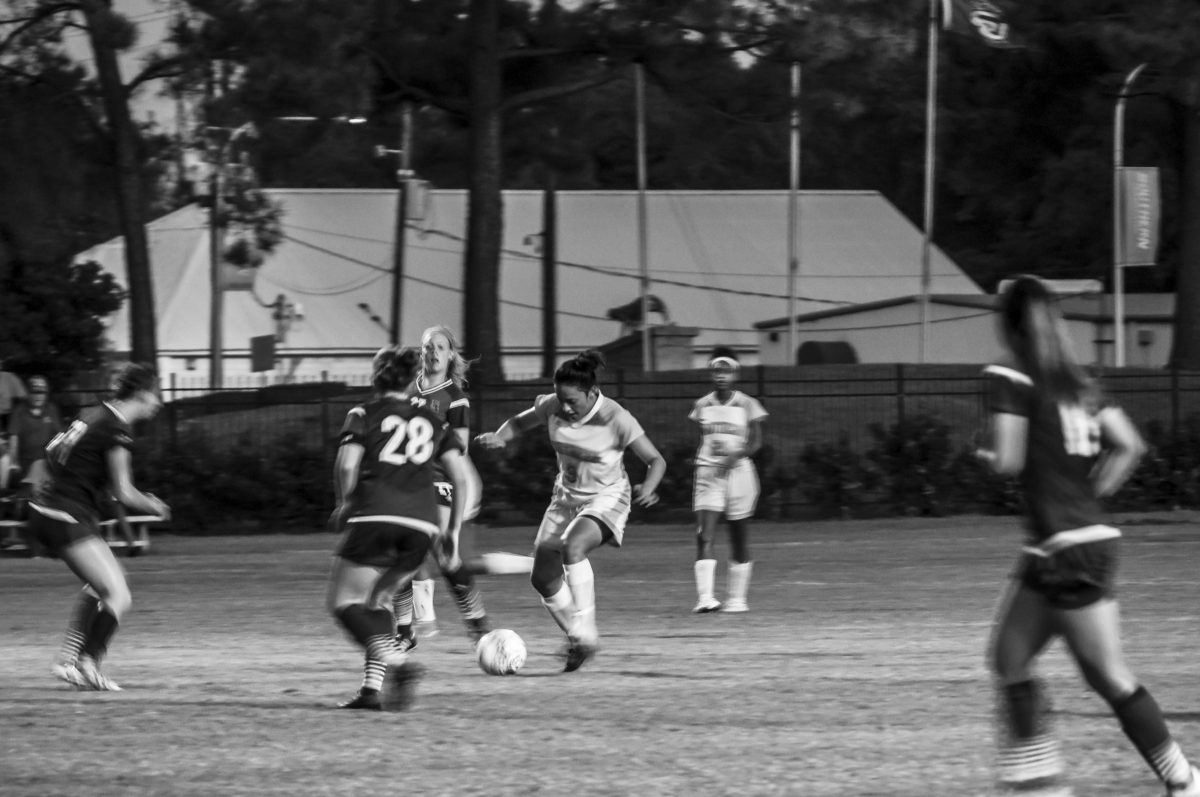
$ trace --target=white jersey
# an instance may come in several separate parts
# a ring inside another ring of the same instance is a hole
[[[556,491],[575,499],[583,499],[604,492],[629,490],[629,482],[623,464],[624,450],[635,440],[644,435],[642,427],[630,413],[618,404],[599,395],[591,411],[578,420],[568,421],[560,415],[561,405],[555,394],[538,395],[534,405],[535,414],[547,425],[550,443],[555,450],[559,467],[559,474],[555,484]]]
[[[696,457],[697,466],[722,464],[731,451],[744,449],[749,437],[750,424],[767,416],[767,412],[757,400],[735,389],[727,401],[721,403],[715,391],[697,400],[688,418],[701,424],[702,438]]]

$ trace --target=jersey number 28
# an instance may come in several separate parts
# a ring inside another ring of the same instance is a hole
[[[389,415],[384,418],[380,426],[381,431],[390,436],[380,452],[379,460],[390,465],[401,466],[409,463],[419,465],[428,461],[433,453],[433,442],[434,428],[430,421],[420,416],[406,420],[396,415]]]

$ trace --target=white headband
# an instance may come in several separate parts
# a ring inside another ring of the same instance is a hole
[[[726,356],[718,356],[711,359],[708,364],[710,368],[720,365],[725,365],[734,369],[740,369],[740,363],[734,358]]]

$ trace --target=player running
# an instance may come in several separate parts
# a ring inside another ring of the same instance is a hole
[[[113,498],[133,510],[168,519],[171,512],[163,501],[134,487],[131,474],[132,424],[155,417],[161,407],[155,372],[150,365],[129,363],[118,372],[113,400],[83,410],[67,429],[54,437],[45,448],[50,479],[30,501],[30,533],[53,556],[60,557],[84,585],[51,673],[80,690],[121,691],[120,687],[100,671],[100,665],[120,622],[132,604],[125,574],[99,530],[100,515]]]
[[[450,588],[472,641],[476,641],[492,628],[472,572],[463,563],[459,534],[442,536],[443,545],[436,547],[422,564],[415,579],[397,591],[393,604],[398,642],[404,647],[414,647],[418,640],[412,626],[414,617],[426,636],[437,632],[433,598],[436,572],[441,572]],[[470,401],[464,390],[469,363],[462,355],[452,331],[442,326],[434,326],[423,331],[421,369],[416,381],[415,393],[426,400],[427,408],[444,419],[461,443],[469,490],[464,499],[464,520],[470,520],[478,513],[482,490],[479,476],[466,453],[469,443]],[[439,495],[439,526],[446,532],[449,520],[452,486],[441,467],[435,462]]]
[[[720,611],[735,613],[748,611],[747,596],[752,567],[748,544],[749,518],[753,515],[759,494],[759,483],[752,457],[762,445],[761,422],[768,414],[757,400],[736,389],[740,366],[734,350],[718,346],[709,362],[710,374],[715,390],[697,400],[688,418],[700,425],[702,438],[695,460],[693,508],[697,516],[697,553],[694,570],[698,601],[692,612],[701,613]],[[728,598],[724,606],[714,597],[716,561],[714,543],[716,525],[723,515],[727,519],[732,550],[728,573]]]
[[[559,465],[552,498],[536,536],[531,582],[553,618],[568,638],[565,672],[575,671],[597,652],[599,635],[595,615],[594,574],[587,554],[604,543],[620,547],[632,500],[647,508],[658,502],[656,491],[665,471],[665,461],[634,417],[617,403],[601,394],[596,371],[605,364],[602,354],[591,349],[561,364],[554,375],[555,394],[538,395],[532,407],[505,421],[496,432],[479,435],[475,441],[486,449],[502,449],[520,434],[545,425]],[[644,481],[632,488],[623,465],[623,454],[628,447],[648,466]]]
[[[439,463],[455,488],[445,535],[457,535],[462,523],[466,478],[460,440],[411,385],[421,359],[417,350],[390,347],[381,350],[374,358],[372,382],[379,395],[349,411],[343,426],[333,478],[337,504],[330,522],[334,531],[343,531],[330,580],[328,606],[335,618],[366,652],[366,678],[356,697],[339,707],[351,709],[403,709],[409,706],[420,668],[396,642],[388,604],[399,583],[411,578],[440,533],[434,463]],[[383,693],[385,677],[391,687]]]
[[[1089,686],[1108,702],[1127,736],[1168,790],[1169,797],[1200,797],[1200,771],[1193,767],[1169,732],[1158,704],[1130,670],[1122,654],[1118,604],[1113,594],[1120,532],[1109,524],[1099,502],[1125,482],[1145,448],[1128,415],[1108,401],[1076,361],[1052,292],[1038,279],[1022,275],[1011,284],[1001,300],[1001,333],[1012,360],[986,369],[990,397],[991,447],[978,453],[998,474],[1019,475],[1027,508],[1026,541],[994,631],[990,656],[1001,694],[998,778],[1002,789],[1024,794],[1069,795],[1057,742],[1050,727],[1044,688],[1033,677],[1032,663],[1053,637],[1062,636]]]

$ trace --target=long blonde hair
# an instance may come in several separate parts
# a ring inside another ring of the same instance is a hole
[[[1041,391],[1056,402],[1073,403],[1088,403],[1095,399],[1098,389],[1094,381],[1079,363],[1075,355],[1053,292],[1042,280],[1030,275],[1020,275],[1008,286],[1003,295],[1001,305],[1001,322],[1005,340],[1021,365]]]
[[[457,387],[462,388],[468,384],[467,372],[472,362],[461,355],[458,340],[450,329],[441,325],[437,325],[424,329],[421,338],[421,348],[422,356],[420,377],[424,377],[428,372],[430,365],[427,353],[427,346],[432,337],[439,334],[445,338],[449,347],[449,354],[447,366],[447,376]]]

